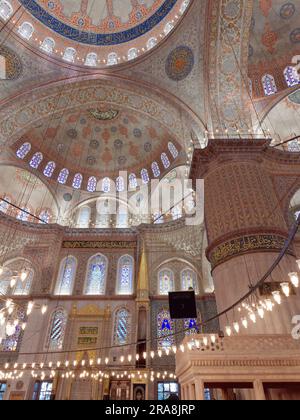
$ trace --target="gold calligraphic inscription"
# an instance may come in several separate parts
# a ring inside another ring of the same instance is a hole
[[[134,241],[64,241],[62,245],[63,248],[68,249],[122,249],[135,248],[136,246],[136,242]]]
[[[90,114],[96,119],[100,121],[111,121],[115,119],[119,115],[119,111],[118,110],[110,109],[106,111],[103,111],[99,109],[95,108],[89,110]]]
[[[78,340],[78,345],[96,345],[97,343],[97,338],[95,337],[79,337]]]
[[[98,327],[80,327],[79,334],[82,335],[98,335],[98,331],[99,333]]]
[[[213,268],[222,263],[228,260],[233,257],[249,252],[258,251],[278,251],[283,249],[285,244],[286,238],[276,235],[260,234],[262,235],[257,235],[245,236],[226,242],[220,245],[212,250],[209,255],[209,259],[211,263]],[[293,253],[290,249],[288,253]]]

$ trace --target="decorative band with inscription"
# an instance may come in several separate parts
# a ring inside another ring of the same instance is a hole
[[[217,266],[226,261],[236,256],[247,253],[251,252],[264,251],[273,251],[277,252],[283,249],[287,238],[278,235],[262,234],[253,235],[245,236],[228,241],[214,248],[208,253],[208,258],[212,265],[213,270]],[[292,253],[291,249],[289,253]]]
[[[135,241],[64,241],[62,245],[62,248],[67,249],[121,249],[136,248],[136,245],[137,246]]]

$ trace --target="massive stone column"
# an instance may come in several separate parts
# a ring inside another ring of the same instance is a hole
[[[290,165],[289,160],[283,153],[270,148],[268,140],[211,140],[206,150],[195,150],[192,168],[192,179],[205,179],[205,220],[208,237],[207,257],[211,263],[218,308],[219,312],[230,306],[249,291],[249,287],[257,283],[272,265],[283,247],[289,231],[284,215],[283,206],[273,183],[274,168],[278,167],[278,171],[284,171],[284,165]],[[298,295],[291,296],[287,302],[275,307],[271,315],[267,313],[264,321],[258,320],[255,326],[249,321],[248,333],[290,333],[292,329],[292,317],[300,312],[300,300]],[[281,283],[288,280],[288,273],[297,270],[295,256],[292,247],[268,281]],[[237,311],[221,319],[221,327],[240,319],[241,315]],[[288,169],[300,173],[300,157],[294,154],[292,165]],[[269,296],[260,296],[264,299]]]

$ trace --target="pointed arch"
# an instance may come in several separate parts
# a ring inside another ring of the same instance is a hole
[[[77,259],[73,256],[66,256],[61,262],[59,272],[55,289],[55,295],[66,296],[72,295],[75,279],[77,267]]]
[[[171,269],[167,268],[166,268],[159,270],[158,277],[158,294],[161,295],[168,295],[168,293],[174,291],[174,273]]]
[[[113,345],[124,345],[128,344],[130,335],[131,319],[131,315],[128,309],[124,308],[120,308],[115,311],[114,318],[113,340]]]
[[[106,290],[106,284],[108,268],[108,261],[106,257],[102,254],[96,254],[90,258],[87,265],[86,280],[85,279],[84,294],[87,295],[104,295]]]
[[[120,257],[118,262],[117,281],[116,293],[119,295],[131,295],[133,292],[133,288],[134,266],[134,260],[132,256],[128,255],[123,255],[125,256]]]

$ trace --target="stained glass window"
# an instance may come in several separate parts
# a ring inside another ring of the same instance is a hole
[[[61,170],[59,175],[58,178],[58,182],[63,185],[66,184],[67,180],[69,176],[69,170],[65,168]]]
[[[37,169],[41,163],[43,159],[43,157],[42,153],[38,152],[34,154],[30,162],[30,166],[34,169]]]
[[[83,176],[79,173],[74,176],[73,182],[72,184],[73,188],[78,189],[80,189],[82,184],[83,178]]]
[[[96,191],[97,185],[97,181],[96,177],[90,177],[88,181],[87,187],[87,191],[92,193]]]
[[[129,185],[130,189],[134,189],[133,190],[137,188],[138,184],[137,182],[137,178],[135,174],[130,174],[129,177]]]
[[[288,87],[292,87],[298,85],[300,82],[300,77],[295,67],[290,66],[286,68],[284,72],[285,79]]]
[[[67,47],[69,48],[66,48],[64,53],[63,55],[63,59],[68,62],[74,63],[75,61],[76,55],[77,53],[75,49],[71,47]]]
[[[123,227],[123,229],[128,227],[128,213],[124,212],[119,212],[117,215],[117,228],[122,229]]]
[[[197,319],[187,319],[184,321],[184,325],[185,335],[190,335],[197,334],[199,331],[197,324]]]
[[[109,178],[104,178],[102,182],[102,191],[105,193],[109,193],[111,188],[111,183]]]
[[[9,204],[11,201],[10,197],[6,196],[4,197],[2,198],[4,199],[0,199],[0,211],[4,213],[7,213],[9,209],[10,204]]]
[[[164,217],[161,212],[158,212],[153,215],[154,220],[154,224],[160,224],[164,223]]]
[[[52,161],[53,162],[48,162],[43,172],[46,177],[51,178],[55,169],[56,166],[54,162]]]
[[[296,140],[298,139],[291,141],[288,143],[288,151],[291,152],[300,152],[300,140]]]
[[[88,53],[85,60],[85,65],[93,67],[97,66],[97,63],[98,57],[96,53],[90,52],[92,53]]]
[[[24,38],[28,40],[32,37],[34,30],[34,28],[32,24],[28,22],[23,22],[19,28],[18,29],[18,33]]]
[[[171,348],[175,343],[175,338],[173,334],[174,334],[174,323],[171,319],[170,314],[168,310],[163,309],[163,310],[158,313],[157,318],[157,330],[158,346],[158,350],[161,350]]]
[[[177,155],[179,154],[177,149],[175,145],[171,142],[168,143],[168,148],[173,158],[175,159],[179,156]]]
[[[157,162],[153,162],[151,167],[154,177],[156,178],[160,177],[160,173],[161,174],[159,166]]]
[[[142,169],[141,174],[142,180],[144,184],[150,183],[149,182],[150,180],[149,175],[147,169]]]
[[[30,217],[29,212],[30,214],[30,209],[25,207],[25,208],[22,209],[24,210],[19,210],[17,214],[16,218],[21,221],[28,221],[29,217]]]
[[[72,256],[67,256],[69,257],[64,258],[62,262],[61,261],[60,269],[57,282],[56,289],[55,293],[56,295],[67,296],[72,294],[73,286],[76,273],[77,266],[77,262],[76,258]]]
[[[168,269],[164,269],[159,272],[158,276],[159,282],[159,294],[162,295],[168,295],[168,293],[173,291],[174,289],[174,274],[172,270]]]
[[[117,192],[123,192],[125,189],[125,185],[124,178],[120,176],[116,180],[116,188]]]
[[[43,41],[40,47],[43,51],[50,54],[51,53],[52,53],[55,47],[55,42],[52,38],[48,37],[46,37]]]
[[[65,310],[61,309],[57,309],[52,315],[50,323],[50,331],[48,340],[48,344],[49,350],[60,350],[63,348],[63,344],[65,332],[65,330],[67,322],[67,314]]]
[[[188,291],[191,287],[197,294],[197,276],[195,272],[191,269],[186,269],[182,271],[181,276],[181,285],[182,291]]]
[[[113,344],[116,345],[126,345],[128,342],[130,323],[130,315],[127,309],[123,308],[117,311],[115,315],[114,325]]]
[[[10,281],[6,278],[1,279],[0,277],[0,295],[7,295],[8,293],[8,292],[10,285]]]
[[[40,219],[39,223],[43,223],[48,224],[50,221],[51,215],[49,211],[50,210],[42,210],[40,214],[39,215],[39,219]]]
[[[128,255],[124,255],[126,256],[122,256],[119,260],[118,267],[117,291],[118,295],[129,295],[133,293],[133,272],[134,262],[132,257]]]
[[[23,281],[20,279],[18,279],[13,292],[13,295],[20,296],[25,296],[29,295],[31,290],[34,274],[33,270],[29,270],[28,273],[27,278]]]
[[[31,149],[31,144],[27,142],[28,143],[25,143],[17,150],[16,155],[18,158],[23,159],[25,158],[30,151]]]
[[[22,336],[22,330],[21,326],[22,324],[25,320],[25,314],[24,310],[21,308],[19,309],[18,310],[17,317],[19,321],[19,323],[15,328],[15,329],[14,333],[10,336],[6,335],[6,336],[2,341],[2,343],[0,343],[0,351],[7,352],[13,352],[17,350]],[[13,320],[8,319],[8,321],[14,322],[13,321]]]
[[[9,18],[13,13],[13,9],[10,3],[5,0],[1,0],[0,3],[0,17],[5,20],[8,20]]]
[[[162,153],[161,158],[161,160],[165,169],[169,168],[170,166],[170,161],[166,153]]]
[[[182,206],[180,205],[176,205],[178,206],[173,207],[171,211],[172,217],[173,220],[177,220],[181,218],[182,216]]]
[[[103,255],[99,254],[91,258],[89,261],[87,269],[87,274],[85,288],[84,294],[88,295],[104,295],[106,286],[107,268],[107,259]]]
[[[268,74],[263,76],[262,81],[263,86],[264,90],[266,96],[270,96],[276,94],[277,92],[277,88],[275,80],[273,76]]]

